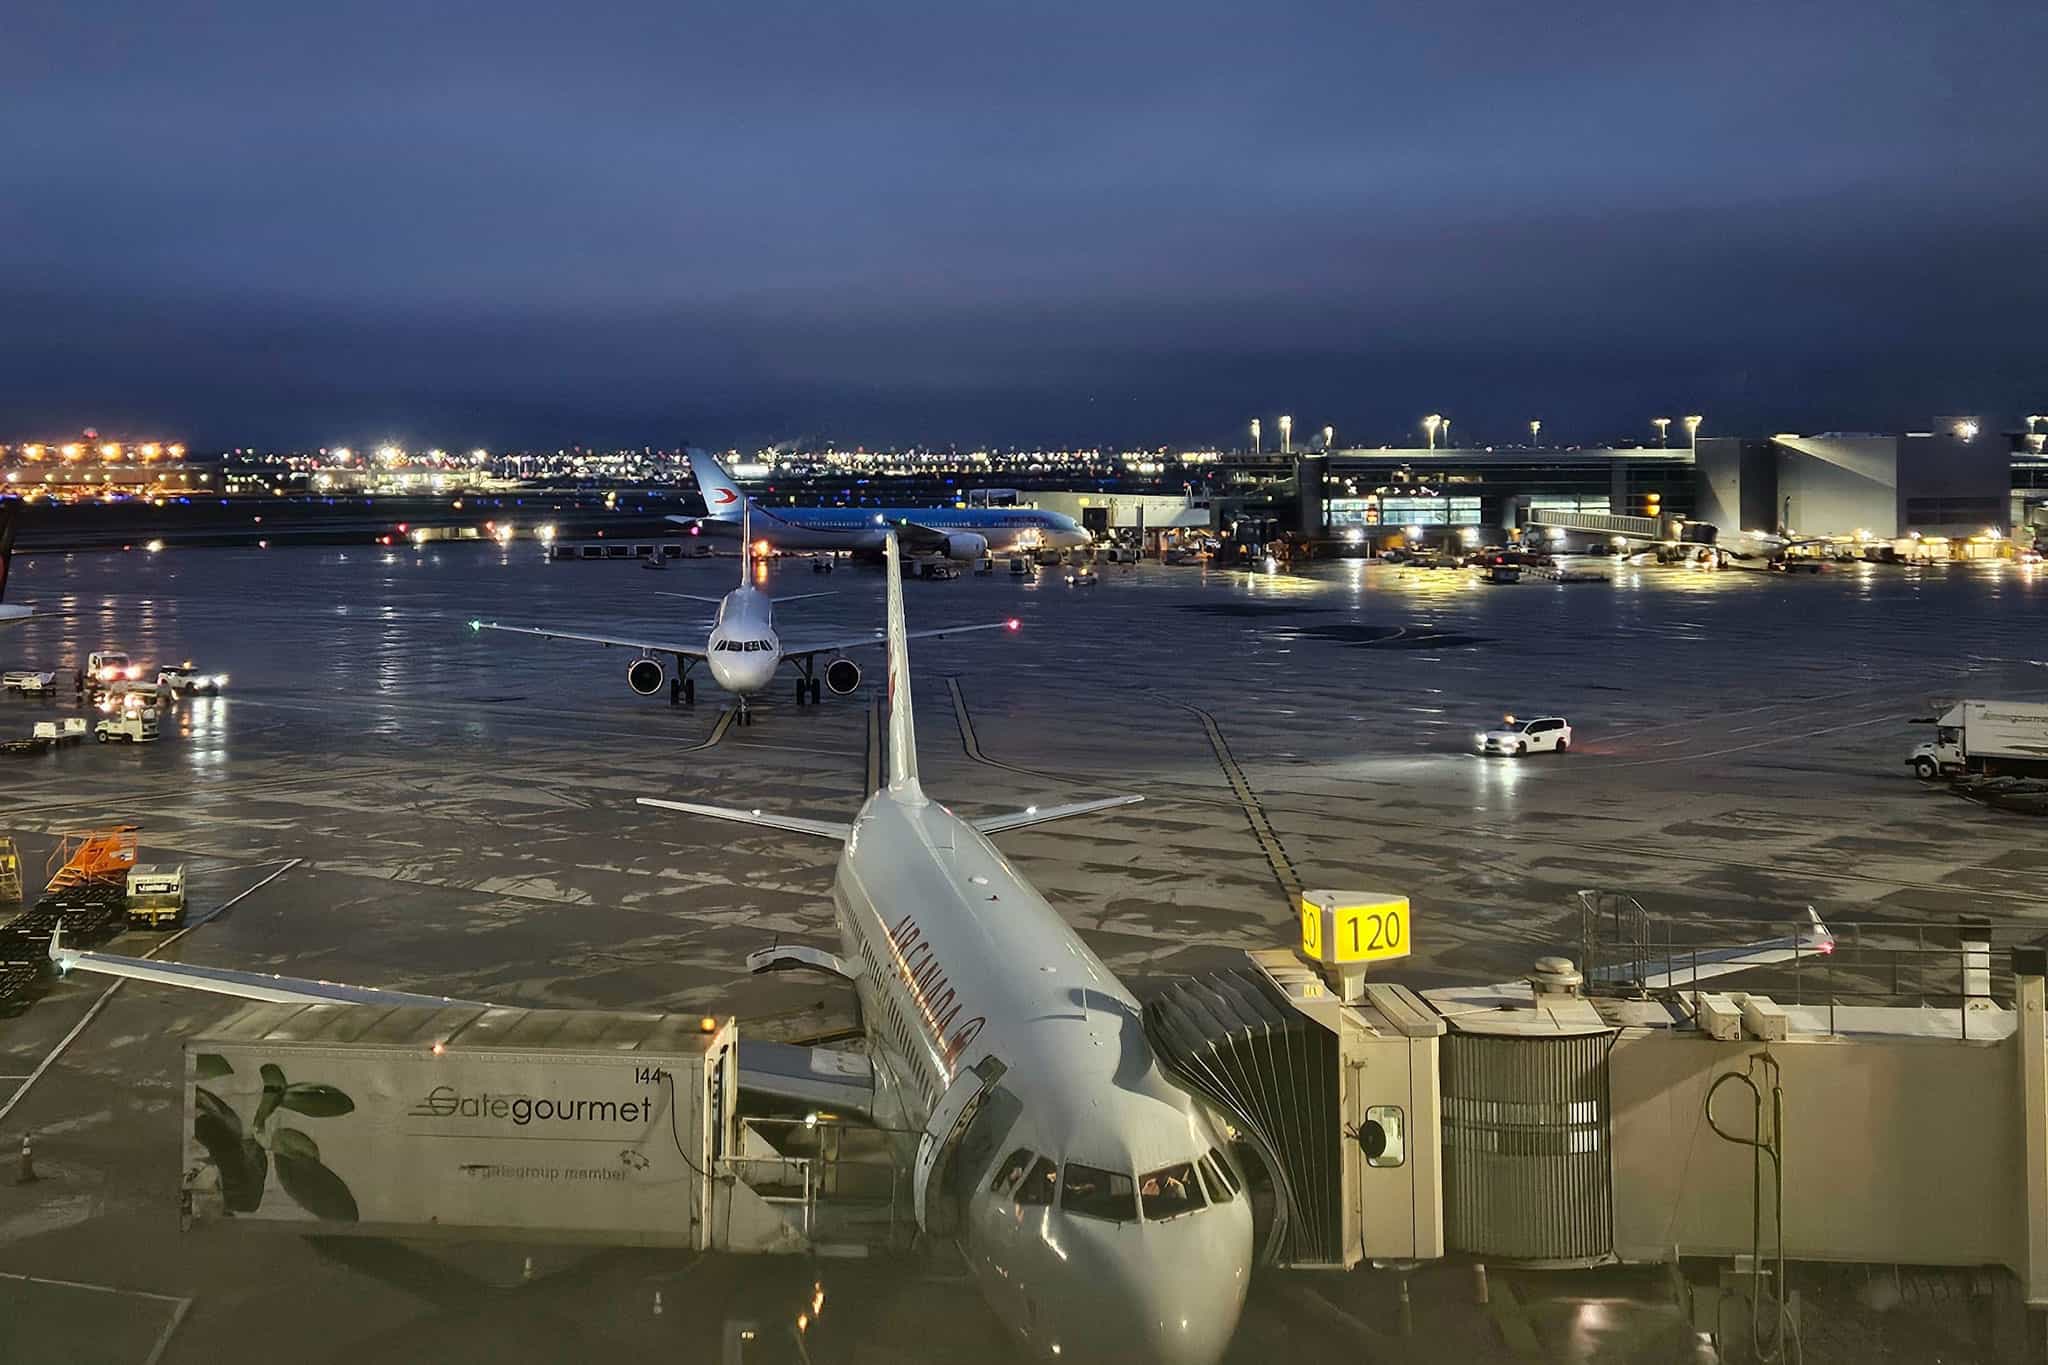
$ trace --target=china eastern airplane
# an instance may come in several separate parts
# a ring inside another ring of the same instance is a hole
[[[4,599],[10,575],[19,506],[11,504],[0,510],[0,628],[16,625],[36,614],[31,607],[7,604]]]
[[[972,562],[989,553],[1034,548],[1061,549],[1087,546],[1093,536],[1069,516],[1035,508],[857,507],[766,507],[747,497],[712,455],[691,449],[689,459],[708,509],[706,518],[670,517],[671,521],[694,526],[706,521],[728,525],[741,521],[743,512],[751,506],[755,531],[764,543],[782,551],[880,551],[885,533],[895,531],[901,547],[911,552]]]
[[[737,699],[736,721],[741,725],[752,724],[751,698],[768,689],[785,661],[796,671],[795,694],[798,705],[821,701],[818,655],[831,655],[823,668],[822,683],[838,696],[853,692],[859,685],[862,670],[843,651],[884,643],[878,631],[795,646],[784,645],[774,625],[775,605],[832,595],[820,592],[773,598],[754,584],[754,543],[746,533],[748,516],[743,512],[739,587],[719,598],[671,592],[660,595],[716,604],[717,612],[703,647],[600,635],[546,627],[526,627],[474,620],[469,623],[474,632],[487,630],[631,648],[641,653],[626,669],[631,690],[643,696],[659,693],[665,680],[660,654],[674,657],[677,674],[668,681],[671,704],[695,704],[694,666],[703,662],[717,685]],[[919,636],[934,637],[996,629],[1018,629],[1016,617],[999,622],[922,631]]]
[[[1253,1216],[1243,1180],[1214,1115],[1166,1078],[1147,1040],[1137,1000],[991,841],[990,835],[1138,801],[1127,795],[964,820],[925,794],[919,774],[897,544],[887,537],[888,778],[849,823],[643,797],[643,805],[831,840],[841,847],[832,899],[844,956],[806,947],[769,948],[748,959],[752,969],[820,968],[851,981],[860,999],[871,1083],[847,1086],[850,1106],[905,1134],[915,1218],[928,1236],[957,1241],[986,1299],[1031,1356],[1044,1361],[1212,1365],[1223,1356],[1242,1311],[1253,1260]],[[279,1003],[472,1004],[409,993],[68,950],[54,936],[49,954],[62,970],[85,970]],[[848,1068],[755,1066],[777,1045],[741,1044],[741,1089],[801,1101],[816,1095],[790,1080]]]

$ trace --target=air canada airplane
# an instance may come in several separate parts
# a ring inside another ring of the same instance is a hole
[[[833,896],[843,956],[808,947],[767,948],[748,959],[755,972],[799,967],[829,971],[852,983],[860,999],[870,1078],[842,1085],[850,1106],[903,1134],[915,1218],[927,1235],[957,1241],[986,1299],[1031,1357],[1047,1361],[1214,1365],[1228,1348],[1243,1307],[1253,1260],[1253,1217],[1245,1184],[1215,1116],[1166,1078],[1147,1040],[1135,998],[990,840],[990,835],[1139,801],[1124,795],[964,820],[926,795],[920,784],[897,545],[887,538],[888,778],[849,823],[643,797],[642,805],[831,840],[841,847]],[[439,997],[69,950],[54,938],[49,955],[60,966],[282,1003],[452,1004]],[[753,1059],[797,1048],[742,1044],[741,1089],[776,1098],[814,1098],[791,1077],[817,1076],[819,1068],[759,1066]]]
[[[0,509],[0,628],[16,625],[36,615],[31,607],[7,604],[4,599],[10,575],[19,505],[11,504]]]
[[[796,671],[795,694],[799,706],[822,699],[816,661],[820,655],[828,655],[821,682],[838,696],[858,688],[862,671],[843,651],[883,644],[881,633],[873,632],[795,646],[784,645],[775,628],[774,606],[832,595],[824,592],[772,598],[754,584],[754,546],[743,514],[739,586],[721,598],[671,592],[660,595],[716,604],[717,612],[703,647],[599,635],[549,627],[526,627],[474,620],[469,623],[474,632],[489,630],[635,649],[640,655],[626,669],[630,688],[642,696],[658,694],[666,678],[658,655],[673,656],[677,672],[668,682],[671,704],[695,704],[694,666],[702,662],[718,685],[737,699],[736,721],[751,724],[750,698],[768,689],[784,661]],[[1019,621],[1011,618],[999,622],[921,631],[920,636],[934,637],[994,629],[1018,629]]]
[[[692,449],[688,457],[707,506],[706,518],[670,517],[671,521],[689,525],[737,523],[751,509],[760,540],[780,550],[873,552],[881,550],[885,533],[895,531],[902,550],[966,561],[1016,549],[1063,549],[1087,546],[1094,537],[1069,516],[1036,508],[860,507],[764,507],[747,497],[712,455]]]

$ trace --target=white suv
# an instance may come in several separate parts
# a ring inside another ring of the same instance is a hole
[[[1502,728],[1481,732],[1475,735],[1475,750],[1481,754],[1499,754],[1515,756],[1546,750],[1561,752],[1568,751],[1571,745],[1572,728],[1564,718],[1546,717],[1523,722],[1510,715]]]

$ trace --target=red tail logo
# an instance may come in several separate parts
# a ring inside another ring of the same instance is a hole
[[[715,493],[714,502],[720,506],[732,504],[738,500],[737,495],[733,489],[717,489]]]

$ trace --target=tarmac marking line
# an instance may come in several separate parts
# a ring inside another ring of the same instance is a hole
[[[112,1286],[26,1275],[0,1271],[0,1279],[24,1284],[45,1286],[142,1298],[171,1305],[169,1319],[141,1365],[157,1365],[167,1350],[171,1339],[181,1325],[194,1302],[192,1298]]]
[[[1193,713],[1201,720],[1217,759],[1255,838],[1266,858],[1287,901],[1287,914],[1293,915],[1302,895],[1302,884],[1258,797],[1234,757],[1217,721],[1211,713],[1190,703],[1175,701],[1177,705]]]

